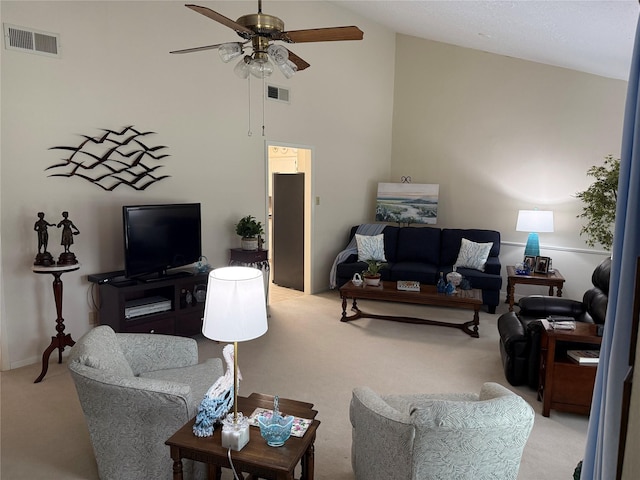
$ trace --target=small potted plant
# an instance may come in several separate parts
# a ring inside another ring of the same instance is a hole
[[[243,250],[258,250],[258,236],[264,233],[264,231],[261,222],[256,221],[255,217],[249,215],[240,219],[240,221],[235,225],[236,232],[241,238],[241,245]]]
[[[380,269],[387,265],[386,263],[379,260],[369,259],[366,261],[367,265],[367,269],[363,271],[362,275],[364,280],[365,285],[378,286],[381,278]]]

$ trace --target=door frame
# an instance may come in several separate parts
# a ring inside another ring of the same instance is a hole
[[[314,268],[314,259],[313,250],[315,203],[313,200],[314,196],[314,163],[313,159],[315,154],[313,146],[290,143],[291,142],[280,142],[265,140],[264,146],[265,164],[265,202],[266,234],[267,239],[271,239],[271,224],[269,216],[269,198],[272,185],[272,178],[270,166],[270,154],[269,147],[290,148],[307,151],[308,161],[304,167],[297,171],[305,173],[305,195],[304,204],[305,209],[304,242],[304,293],[309,294],[314,293],[314,289],[312,272]],[[268,245],[269,252],[272,252],[272,246]]]

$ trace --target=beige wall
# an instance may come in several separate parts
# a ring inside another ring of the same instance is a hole
[[[401,35],[396,38],[396,76],[394,97],[393,146],[390,180],[399,181],[401,176],[409,175],[415,183],[440,183],[438,226],[460,228],[488,228],[500,231],[504,243],[501,255],[503,266],[521,261],[527,234],[514,231],[518,209],[550,209],[554,211],[555,233],[540,234],[541,254],[552,257],[554,266],[567,278],[564,295],[578,300],[590,285],[591,271],[604,258],[601,249],[589,249],[578,232],[583,224],[576,217],[583,207],[573,195],[588,186],[592,180],[585,175],[589,166],[603,163],[603,157],[610,153],[619,157],[626,86],[625,82]],[[541,287],[519,287],[517,293],[545,293]]]
[[[213,52],[172,56],[170,50],[233,40],[235,34],[184,7],[182,2],[4,2],[0,3],[3,22],[61,34],[62,58],[56,59],[2,50],[1,226],[2,230],[2,356],[4,369],[36,362],[55,331],[51,279],[29,271],[37,246],[33,225],[38,211],[45,211],[51,223],[66,209],[81,231],[74,248],[83,268],[77,273],[65,274],[64,315],[68,332],[77,338],[87,330],[89,311],[94,308],[87,274],[123,268],[120,209],[123,204],[195,201],[203,203],[203,252],[214,266],[227,263],[227,249],[239,245],[232,228],[238,218],[249,213],[266,220],[264,141],[304,145],[314,148],[314,195],[322,200],[314,209],[312,291],[325,290],[332,259],[344,244],[349,226],[372,220],[377,182],[399,181],[401,175],[410,175],[415,183],[440,183],[438,226],[495,228],[503,234],[502,264],[513,264],[521,257],[527,234],[514,231],[517,209],[537,207],[554,209],[557,232],[541,235],[542,251],[567,278],[565,296],[580,298],[603,252],[587,248],[578,232],[580,206],[572,196],[590,183],[585,171],[609,153],[619,154],[625,82],[394,34],[328,2],[269,2],[266,11],[284,18],[289,29],[355,24],[365,31],[365,41],[297,45],[291,49],[311,63],[311,68],[287,81],[276,72],[270,82],[292,89],[292,104],[266,102],[266,137],[261,137],[261,84],[252,82],[252,136],[248,136],[247,88]],[[51,146],[77,144],[81,134],[97,135],[101,128],[117,128],[130,124],[157,132],[153,141],[169,147],[164,172],[172,177],[141,193],[122,188],[109,193],[79,179],[49,178],[45,169],[63,156]],[[254,10],[255,2],[204,2],[232,19]],[[60,254],[59,232],[51,230],[50,251]],[[538,286],[529,291],[543,294]]]
[[[233,64],[223,64],[215,51],[169,56],[171,50],[239,39],[230,30],[184,7],[184,1],[144,2],[19,2],[1,1],[2,22],[61,35],[62,58],[56,59],[2,49],[1,233],[2,237],[3,370],[37,362],[56,330],[51,276],[32,274],[31,265],[38,248],[33,226],[38,211],[44,211],[51,223],[59,221],[65,209],[80,230],[73,249],[82,265],[79,272],[63,274],[65,331],[77,339],[89,329],[89,312],[96,300],[86,275],[123,268],[121,205],[130,204],[176,202],[201,202],[203,215],[203,253],[215,267],[226,264],[229,248],[240,246],[232,227],[242,215],[251,214],[264,222],[266,213],[265,140],[314,147],[314,194],[322,199],[315,209],[313,290],[328,289],[328,273],[334,256],[344,243],[349,226],[365,219],[369,206],[370,179],[389,176],[394,69],[380,69],[380,65],[394,65],[395,34],[327,2],[268,2],[263,10],[285,19],[287,28],[295,29],[356,24],[366,33],[362,42],[331,42],[291,46],[292,50],[312,65],[288,81],[276,71],[271,83],[291,89],[291,105],[266,101],[266,136],[261,136],[261,81],[252,81],[252,136],[247,136],[248,120],[247,84],[233,75]],[[50,178],[45,170],[65,155],[49,147],[79,144],[82,135],[98,135],[101,128],[116,129],[127,125],[157,132],[150,142],[170,147],[162,171],[171,177],[140,193],[120,186],[110,193],[78,178]],[[256,10],[256,1],[201,3],[233,19]],[[51,227],[49,249],[56,257],[61,252],[59,231]]]

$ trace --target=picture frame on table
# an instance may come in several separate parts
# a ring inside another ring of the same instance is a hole
[[[536,257],[534,256],[525,256],[524,259],[524,264],[528,269],[530,272],[534,272],[536,264]]]
[[[546,274],[548,273],[550,262],[550,257],[540,256],[536,256],[535,259],[535,273]]]

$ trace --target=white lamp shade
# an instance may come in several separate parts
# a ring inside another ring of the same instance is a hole
[[[213,269],[209,275],[202,332],[204,336],[210,339],[223,342],[237,342],[246,341],[259,337],[265,333],[268,329],[264,286],[262,272],[255,268],[236,266]]]
[[[554,232],[553,211],[529,210],[520,210],[517,217],[516,231],[531,232],[541,233],[546,232]]]

